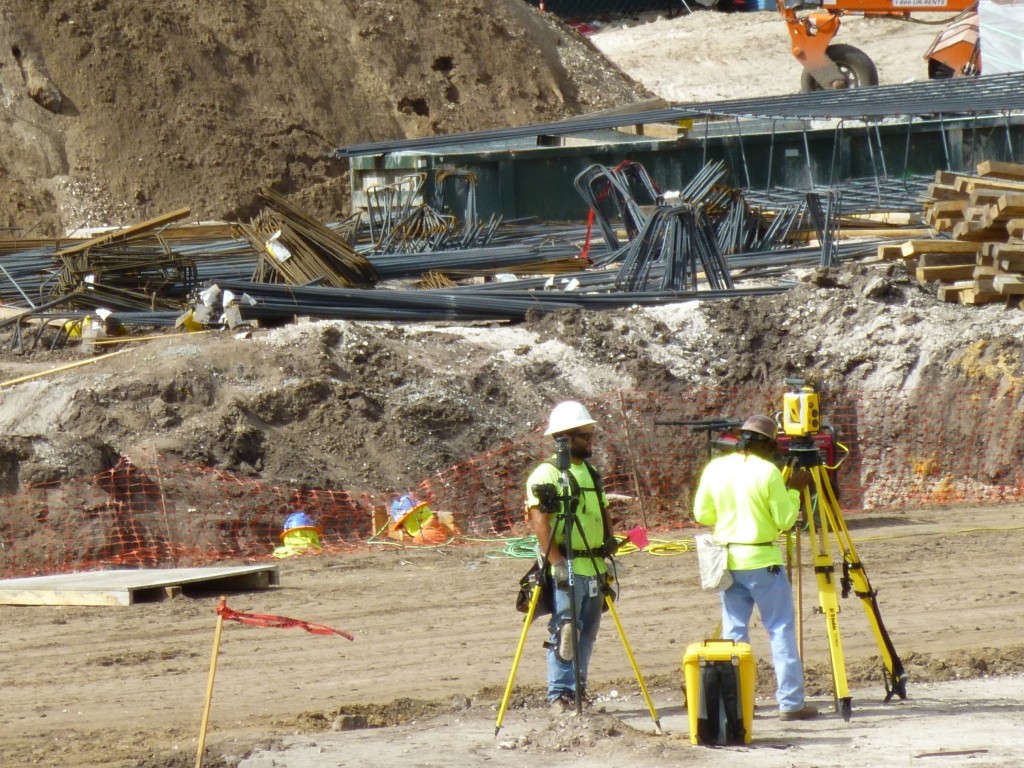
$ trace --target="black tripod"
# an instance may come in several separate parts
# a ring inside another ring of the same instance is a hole
[[[559,520],[563,526],[563,541],[568,573],[568,591],[570,607],[570,625],[576,713],[582,715],[582,694],[578,647],[579,643],[578,614],[575,591],[575,550],[572,543],[575,530],[594,566],[595,575],[601,573],[577,514],[577,500],[572,493],[569,470],[571,463],[568,438],[560,437],[556,439],[556,466],[559,470],[558,498]],[[546,585],[543,576],[547,571],[550,550],[555,538],[552,534],[542,559],[539,576],[534,584],[529,606],[496,722],[495,735],[499,732],[501,727],[528,632],[544,589],[554,585]],[[612,617],[648,708],[654,721],[657,733],[661,733],[660,721],[626,636],[614,604],[611,586],[606,579],[600,584],[606,607]]]

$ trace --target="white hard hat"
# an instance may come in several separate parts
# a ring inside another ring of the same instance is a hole
[[[565,401],[555,406],[550,415],[547,429],[544,434],[551,435],[594,424],[596,423],[587,410],[582,404],[576,401]]]

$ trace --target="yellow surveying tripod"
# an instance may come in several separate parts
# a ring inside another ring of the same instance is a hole
[[[564,438],[556,438],[556,463],[561,475],[560,485],[561,491],[558,500],[561,512],[559,516],[565,528],[564,544],[568,553],[570,606],[575,690],[581,691],[579,663],[575,649],[579,646],[575,598],[573,594],[573,562],[575,549],[572,545],[574,531],[580,538],[588,557],[593,561],[595,557],[586,537],[581,523],[574,511],[576,504],[570,493],[568,441]],[[554,588],[539,574],[532,578],[532,589],[528,607],[509,676],[498,712],[495,727],[495,738],[500,731],[530,626],[535,616],[539,602],[545,589]],[[614,603],[611,585],[606,578],[602,586],[604,601],[608,611],[612,617],[658,734],[662,733],[660,721],[627,638]],[[582,714],[582,697],[576,696],[576,715]],[[548,564],[547,552],[541,561],[541,570],[546,569]],[[601,573],[595,561],[595,572]]]
[[[495,726],[495,737],[500,732],[513,686],[515,677],[527,637],[528,631],[540,599],[543,587],[542,583],[539,579],[534,586],[528,610],[517,646],[510,673],[499,709]],[[662,733],[660,719],[652,701],[636,660],[627,639],[609,589],[605,591],[605,602],[611,615],[636,678],[646,705],[651,715],[658,735]]]
[[[810,485],[804,488],[802,504],[811,541],[813,564],[818,586],[820,607],[826,619],[836,708],[846,721],[850,719],[852,710],[838,621],[839,607],[837,592],[836,568],[830,549],[830,534],[834,537],[842,556],[841,596],[847,598],[851,588],[861,600],[877,641],[884,665],[883,674],[887,703],[895,695],[906,700],[906,673],[883,623],[875,593],[858,556],[841,512],[820,451],[812,437],[822,432],[819,397],[813,386],[800,379],[786,379],[794,389],[784,396],[783,431],[789,438],[789,461],[782,472],[787,481],[795,468],[807,469],[812,478],[814,494],[813,500]]]

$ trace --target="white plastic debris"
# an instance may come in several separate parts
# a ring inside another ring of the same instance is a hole
[[[200,298],[203,304],[207,307],[212,307],[216,299],[220,292],[220,288],[216,285],[212,285],[200,293]]]

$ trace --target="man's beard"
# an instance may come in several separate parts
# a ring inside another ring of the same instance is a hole
[[[575,459],[584,460],[589,458],[593,455],[593,451],[589,445],[585,445],[581,446],[572,446],[570,449],[570,456]]]

